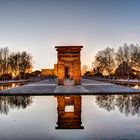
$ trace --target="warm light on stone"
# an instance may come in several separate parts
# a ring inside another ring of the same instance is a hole
[[[68,78],[72,80],[73,80],[75,86],[76,85],[80,85],[81,83],[81,67],[80,52],[82,47],[83,49],[83,46],[57,46],[55,47],[58,53],[57,56],[58,60],[57,65],[57,71],[58,81],[58,85],[64,85],[64,82],[66,78]]]
[[[56,129],[84,129],[83,125],[82,127],[81,114],[81,105],[82,103],[81,96],[80,96],[74,95],[76,96],[54,96],[57,98],[57,102],[58,106],[57,107],[58,119]],[[67,111],[67,107],[69,108]]]

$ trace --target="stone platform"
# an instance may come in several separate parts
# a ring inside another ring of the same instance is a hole
[[[44,80],[39,82],[34,82],[36,83],[29,84],[19,87],[9,89],[1,91],[0,90],[0,95],[87,95],[110,94],[140,94],[140,89],[135,89],[128,87],[121,86],[113,84],[101,82],[93,80],[86,79],[82,79],[82,85],[74,86],[71,81],[66,81],[66,85],[62,86],[57,86],[56,81],[50,82],[48,80]]]

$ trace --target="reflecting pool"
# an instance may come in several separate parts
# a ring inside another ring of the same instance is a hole
[[[6,96],[0,96],[0,140],[48,140],[87,140],[102,139],[106,140],[113,139],[117,140],[120,139],[140,139],[140,95],[133,94],[131,95],[109,95],[87,96],[74,95],[68,96]]]
[[[1,84],[0,86],[0,90],[4,90],[17,87],[22,86],[28,83],[26,82],[22,82],[24,83],[13,83]]]

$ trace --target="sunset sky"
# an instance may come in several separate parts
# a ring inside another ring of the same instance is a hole
[[[95,55],[98,51],[107,47],[112,47],[116,48],[121,45],[125,43],[140,43],[140,0],[0,0],[0,47],[8,46],[11,51],[20,51],[24,50],[30,52],[34,59],[34,69],[48,68],[52,68],[53,64],[57,62],[56,52],[54,47],[61,45],[83,45],[84,47],[82,51],[82,65],[85,64],[90,66],[93,60]]]

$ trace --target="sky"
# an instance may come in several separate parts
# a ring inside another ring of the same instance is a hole
[[[135,44],[140,43],[140,0],[0,0],[0,47],[8,46],[11,51],[22,51],[24,50],[32,54],[34,63],[34,69],[53,68],[53,66],[57,61],[57,53],[54,47],[64,45],[82,45],[84,46],[81,53],[81,59],[82,65],[87,64],[90,68],[95,55],[99,50],[105,49],[107,47],[113,47],[116,49],[126,43],[130,44],[131,43]]]

